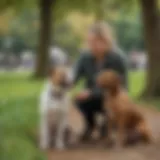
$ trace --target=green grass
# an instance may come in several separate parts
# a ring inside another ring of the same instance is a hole
[[[41,160],[45,159],[43,154],[38,150],[37,132],[38,126],[38,102],[40,91],[43,85],[43,81],[37,81],[30,78],[31,76],[30,74],[10,73],[1,73],[0,76],[0,160]],[[142,91],[145,84],[145,74],[142,72],[133,72],[129,74],[129,85],[130,95],[135,98],[139,96]]]
[[[130,95],[134,98],[136,98],[140,96],[145,86],[146,81],[145,80],[145,73],[143,72],[130,72],[129,75],[129,91]]]
[[[38,120],[38,107],[37,109],[38,96],[43,82],[39,81],[31,80],[30,75],[20,74],[0,74],[0,140],[1,138],[0,147],[0,159],[3,160],[39,160],[43,159],[43,155],[39,151],[37,146],[36,137],[37,128]]]

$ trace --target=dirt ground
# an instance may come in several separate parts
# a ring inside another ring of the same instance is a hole
[[[58,151],[52,150],[48,151],[48,159],[51,160],[160,160],[160,114],[157,110],[146,107],[142,107],[142,111],[146,117],[147,120],[151,128],[153,135],[154,139],[154,143],[153,144],[145,145],[140,145],[132,147],[119,149],[112,148],[112,149],[105,148],[99,145],[93,145],[89,147],[82,147],[82,146],[75,149],[70,149],[62,151]],[[72,110],[71,115],[72,115],[70,120],[73,128],[74,129],[78,132],[80,132],[83,128],[83,123],[81,115],[74,110]]]

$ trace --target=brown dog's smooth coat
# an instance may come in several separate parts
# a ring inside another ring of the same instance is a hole
[[[138,141],[139,140],[146,142],[150,142],[151,140],[151,135],[146,122],[143,116],[129,97],[127,93],[123,88],[121,85],[121,81],[119,75],[115,72],[111,70],[107,71],[104,71],[98,76],[97,81],[98,85],[105,90],[106,90],[105,95],[105,99],[104,106],[109,114],[109,121],[108,125],[109,135],[109,139],[111,135],[111,133],[110,133],[113,127],[113,123],[116,125],[117,129],[117,144],[121,146],[130,141],[136,137],[138,137]]]

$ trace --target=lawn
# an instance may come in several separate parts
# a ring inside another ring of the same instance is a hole
[[[41,89],[43,85],[43,81],[37,81],[32,79],[30,74],[16,73],[0,73],[0,136],[1,140],[0,145],[0,160],[38,160],[45,159],[41,152],[39,152],[37,143],[37,139],[38,117],[38,104],[39,94]],[[142,72],[131,72],[129,75],[129,85],[130,95],[135,98],[139,96],[144,86],[145,82],[145,74]]]
[[[37,129],[38,115],[37,105],[38,100],[38,96],[43,82],[39,81],[31,80],[30,75],[22,74],[9,73],[7,74],[0,74],[0,136],[1,140],[0,145],[0,160],[40,160],[44,158],[39,151],[37,145],[35,137]]]

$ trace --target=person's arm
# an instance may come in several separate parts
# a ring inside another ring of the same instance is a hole
[[[73,74],[74,74],[73,78],[74,76],[73,81],[74,84],[80,80],[80,79],[84,77],[84,72],[85,68],[84,70],[85,65],[84,67],[85,62],[84,64],[85,60],[85,56],[83,55],[81,55],[77,61],[74,67],[74,71]]]

